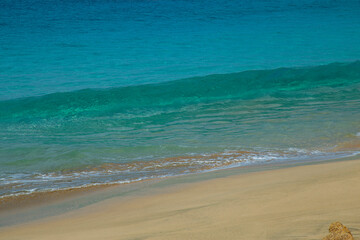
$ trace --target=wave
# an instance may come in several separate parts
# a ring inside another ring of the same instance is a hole
[[[315,159],[339,158],[358,153],[360,125],[360,61],[349,63],[337,63],[321,66],[301,68],[283,68],[271,70],[258,70],[229,74],[220,74],[161,83],[106,89],[91,89],[10,100],[0,101],[0,195],[18,194],[111,183],[124,183],[173,175],[179,175],[232,167],[279,161],[311,161]]]
[[[309,90],[321,87],[334,88],[347,86],[360,82],[360,61],[349,63],[335,63],[323,66],[300,68],[282,68],[271,70],[256,70],[230,74],[219,74],[185,79],[162,83],[104,89],[88,89],[72,92],[61,92],[38,97],[31,97],[4,101],[0,101],[0,121],[25,121],[49,118],[67,118],[85,116],[105,116],[117,113],[124,113],[132,111],[148,112],[155,109],[174,108],[194,104],[237,99],[254,99],[266,96],[283,97],[291,97],[291,93]]]

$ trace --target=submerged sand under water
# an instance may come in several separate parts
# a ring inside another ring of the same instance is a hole
[[[190,174],[209,172],[224,169],[252,166],[261,166],[281,164],[309,163],[318,161],[339,160],[359,154],[360,144],[360,140],[357,138],[351,141],[340,143],[335,147],[325,151],[308,151],[300,149],[294,149],[286,151],[264,151],[260,152],[250,151],[231,151],[209,154],[182,156],[166,158],[149,161],[138,161],[127,163],[105,163],[99,166],[93,167],[88,167],[79,171],[69,170],[49,174],[35,175],[23,182],[17,179],[9,179],[0,186],[1,191],[11,193],[0,195],[0,212],[15,208],[21,208],[35,204],[51,201],[68,196],[76,196],[82,193],[90,192],[94,190],[108,188],[114,186],[140,183],[146,181],[151,181]],[[141,172],[144,174],[132,179],[120,179],[128,172]],[[50,186],[53,181],[51,188],[43,189],[39,189],[39,182]],[[22,190],[27,188],[31,190]]]

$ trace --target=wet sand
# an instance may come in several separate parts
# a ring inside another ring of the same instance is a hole
[[[19,239],[33,240],[78,239],[182,239],[316,239],[320,239],[327,234],[327,228],[332,221],[341,221],[347,226],[356,238],[360,238],[360,160],[354,160],[288,168],[243,174],[170,187],[145,195],[123,199],[119,198],[114,198],[70,212],[62,215],[11,227],[0,228],[0,239],[14,240]]]
[[[87,193],[91,193],[97,190],[100,190],[112,187],[119,184],[104,184],[102,185],[95,185],[86,187],[78,188],[61,189],[59,190],[40,192],[35,192],[30,194],[16,195],[12,195],[0,198],[0,216],[4,212],[12,211],[17,209],[19,210],[25,208],[30,208],[36,206],[40,206],[44,204],[49,204],[61,201],[65,199],[81,196]]]

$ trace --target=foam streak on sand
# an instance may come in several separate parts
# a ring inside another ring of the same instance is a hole
[[[105,163],[99,166],[93,167],[89,166],[79,171],[71,169],[59,172],[53,172],[46,174],[23,174],[19,177],[14,177],[3,180],[0,186],[0,210],[8,207],[10,201],[20,199],[27,202],[26,197],[30,200],[39,195],[43,195],[47,193],[62,192],[83,192],[93,188],[106,187],[114,185],[134,183],[144,181],[188,174],[207,172],[223,169],[239,167],[273,164],[284,162],[304,162],[345,158],[359,154],[359,147],[356,141],[342,143],[330,151],[312,151],[293,148],[286,151],[264,151],[260,152],[250,151],[228,151],[219,153],[196,155],[182,156],[158,159],[150,161],[137,161],[126,163]]]
[[[349,226],[355,238],[359,236],[360,192],[356,190],[360,187],[360,160],[354,160],[296,167],[244,174],[199,182],[168,187],[149,195],[132,197],[127,199],[116,198],[104,201],[98,204],[74,211],[61,216],[19,226],[0,229],[0,238],[9,240],[22,239],[32,240],[81,239],[243,239],[319,239],[326,234],[329,223],[338,220]]]

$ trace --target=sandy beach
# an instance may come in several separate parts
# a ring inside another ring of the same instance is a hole
[[[359,219],[360,211],[360,160],[353,160],[295,167],[250,173],[209,180],[167,188],[162,191],[148,195],[125,199],[112,198],[90,206],[61,215],[24,224],[0,229],[0,239],[14,240],[19,239],[35,240],[82,239],[233,239],[320,239],[326,235],[329,224],[335,221],[340,221],[349,227],[356,240],[360,235],[360,223]]]
[[[239,0],[230,1],[208,0],[179,1],[175,0],[140,1],[106,0],[87,1],[71,0],[0,0],[0,240],[273,240],[360,240],[360,0],[345,1]]]

